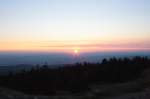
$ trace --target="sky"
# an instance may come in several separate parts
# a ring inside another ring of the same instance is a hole
[[[0,51],[31,51],[60,52],[79,52],[102,51],[135,51],[139,50],[146,51],[150,51],[150,0],[0,0]]]

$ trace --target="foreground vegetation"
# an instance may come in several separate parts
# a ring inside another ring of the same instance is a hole
[[[12,89],[23,92],[28,94],[41,95],[64,95],[67,93],[75,95],[83,94],[87,93],[89,96],[88,92],[96,93],[100,96],[111,95],[113,91],[110,90],[119,88],[118,91],[119,92],[115,91],[117,93],[121,93],[120,89],[126,92],[135,92],[142,89],[145,86],[141,86],[140,83],[134,82],[139,80],[143,75],[143,71],[150,69],[150,59],[147,57],[135,57],[131,58],[115,58],[105,59],[100,63],[89,63],[87,62],[74,64],[70,65],[66,65],[63,67],[54,68],[50,68],[48,65],[38,66],[37,66],[29,71],[27,71],[23,70],[18,73],[11,73],[8,75],[1,75],[0,78],[0,86],[7,88]],[[119,83],[124,84],[119,86],[121,86],[122,87],[118,87]]]

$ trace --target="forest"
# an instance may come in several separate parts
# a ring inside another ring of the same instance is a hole
[[[140,78],[143,71],[147,69],[150,69],[150,59],[147,57],[141,57],[135,56],[137,57],[129,58],[115,58],[115,57],[107,59],[103,59],[101,62],[93,63],[86,62],[67,65],[65,65],[62,67],[51,68],[48,64],[42,65],[43,66],[38,65],[34,67],[30,70],[22,70],[18,72],[11,72],[7,75],[1,75],[0,78],[0,86],[2,87],[11,89],[23,92],[29,94],[33,94],[38,95],[36,94],[45,95],[54,95],[61,94],[61,92],[69,92],[73,94],[81,93],[86,92],[89,90],[89,86],[97,84],[108,84],[119,83],[130,82]]]

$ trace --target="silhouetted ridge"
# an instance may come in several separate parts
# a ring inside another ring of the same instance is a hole
[[[82,92],[88,90],[88,86],[92,84],[101,83],[108,83],[125,82],[134,80],[139,78],[143,70],[144,70],[150,67],[150,59],[146,57],[123,58],[122,58],[114,58],[116,57],[108,59],[102,59],[104,60],[100,63],[92,63],[86,62],[82,63],[78,63],[67,66],[69,65],[67,65],[63,67],[53,68],[49,68],[49,65],[37,66],[29,71],[27,71],[23,70],[18,73],[11,73],[7,76],[5,75],[0,76],[0,86],[2,86],[21,91],[32,94],[49,94],[47,95],[56,94],[60,91],[68,91],[73,93]]]

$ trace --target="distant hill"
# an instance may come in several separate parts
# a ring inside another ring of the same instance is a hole
[[[27,71],[32,69],[30,68],[36,67],[34,65],[26,64],[18,64],[20,65],[8,66],[0,66],[0,74],[7,74],[11,72],[14,73],[12,72],[16,73],[14,72],[20,72],[22,70],[27,70]]]
[[[45,64],[46,61],[48,63],[46,64],[53,65],[57,64],[55,65],[68,64],[72,64],[78,62],[83,62],[85,61],[92,62],[96,63],[94,62],[100,61],[104,58],[110,58],[114,56],[118,58],[121,57],[126,57],[143,56],[150,56],[150,52],[99,52],[83,53],[85,52],[81,53],[80,53],[78,57],[74,57],[74,55],[73,54],[63,53],[21,53],[17,52],[19,53],[0,53],[0,66],[16,65],[19,64],[34,64],[32,65],[40,64],[40,65]]]

